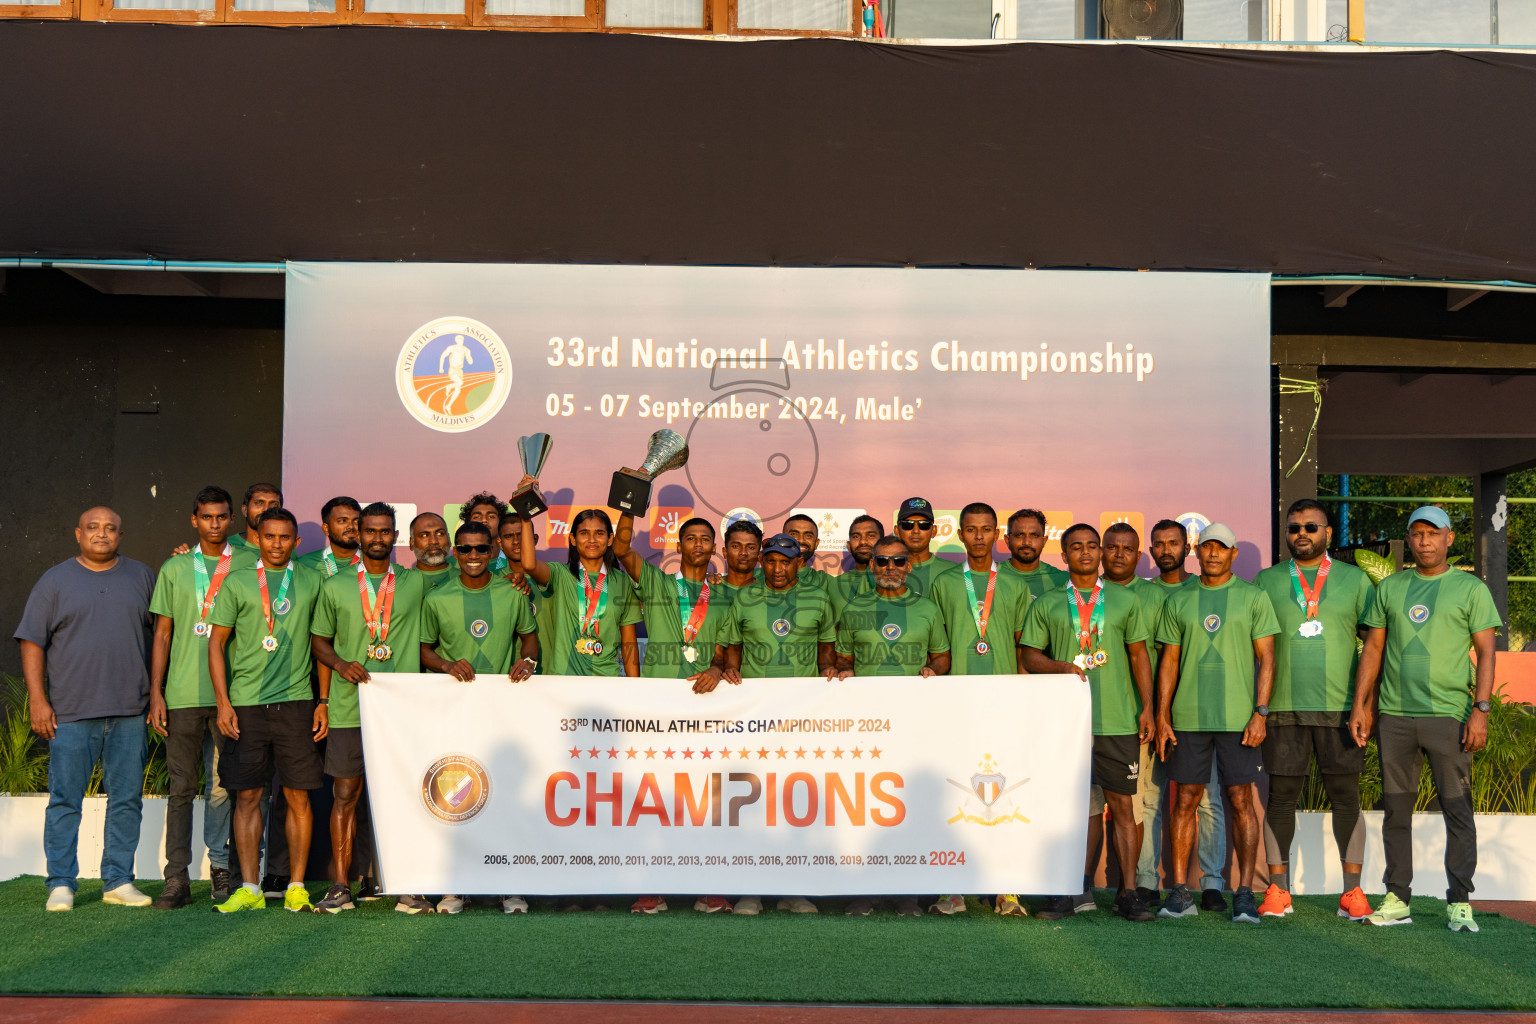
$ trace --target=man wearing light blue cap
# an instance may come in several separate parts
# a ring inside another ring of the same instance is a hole
[[[1382,580],[1362,624],[1368,629],[1359,663],[1350,727],[1355,743],[1364,747],[1372,731],[1373,701],[1380,670],[1378,742],[1381,766],[1386,898],[1367,920],[1371,925],[1411,925],[1412,820],[1423,758],[1427,757],[1445,821],[1448,917],[1451,931],[1478,932],[1469,901],[1477,855],[1470,782],[1471,755],[1486,744],[1489,703],[1494,681],[1495,631],[1502,623],[1487,585],[1471,573],[1453,570],[1446,555],[1455,535],[1444,509],[1423,505],[1409,516],[1408,543],[1416,566]],[[1468,652],[1477,650],[1475,670]]]

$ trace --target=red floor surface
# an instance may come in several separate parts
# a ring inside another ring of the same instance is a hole
[[[199,1024],[286,1024],[301,1014],[306,1024],[567,1024],[711,1024],[728,1018],[733,1024],[956,1024],[973,1021],[994,1024],[1023,1019],[1035,1024],[1107,1024],[1128,1019],[1140,1024],[1160,1024],[1197,1019],[1202,1024],[1275,1024],[1303,1019],[1308,1024],[1421,1024],[1469,1024],[1490,1015],[1466,1013],[1297,1011],[1138,1010],[1067,1008],[974,1008],[744,1005],[738,1004],[458,1002],[210,999],[113,997],[0,997],[0,1022],[7,1024],[55,1024],[78,1021],[94,1024],[164,1024],[168,1021],[195,1021]],[[1500,1020],[1536,1024],[1536,1014],[1506,1014]]]

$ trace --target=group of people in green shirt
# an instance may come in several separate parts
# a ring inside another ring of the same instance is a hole
[[[1498,615],[1484,583],[1447,565],[1450,519],[1434,506],[1413,512],[1407,541],[1416,565],[1374,586],[1362,571],[1327,554],[1332,532],[1320,503],[1300,500],[1286,514],[1288,558],[1247,582],[1233,575],[1238,538],[1218,522],[1192,540],[1180,522],[1158,521],[1148,539],[1159,577],[1137,577],[1143,542],[1131,525],[1072,525],[1058,535],[1066,571],[1041,562],[1048,535],[1044,514],[1023,508],[1001,523],[990,505],[967,504],[958,518],[963,563],[936,557],[934,507],[920,496],[902,502],[891,533],[867,514],[849,524],[850,570],[832,576],[812,564],[820,540],[814,520],[794,514],[770,537],[750,518],[727,523],[722,544],[711,522],[691,518],[677,530],[678,568],[664,572],[633,549],[633,518],[588,508],[573,519],[565,563],[539,561],[535,523],[486,493],[465,502],[452,537],[442,516],[423,512],[407,526],[414,568],[392,563],[399,527],[392,506],[336,497],[322,509],[323,548],[296,559],[297,523],[274,485],[255,484],[245,497],[246,534],[231,534],[232,499],[217,487],[198,493],[191,518],[199,541],[162,568],[150,610],[157,615],[149,721],[170,739],[173,816],[161,906],[185,905],[191,785],[212,741],[222,787],[235,795],[229,833],[241,880],[214,877],[217,910],[232,912],[265,906],[260,871],[263,799],[274,771],[285,802],[290,875],[282,896],[287,910],[312,909],[303,876],[310,840],[309,792],[333,778],[332,885],[314,909],[336,913],[353,907],[354,841],[365,772],[357,689],[378,672],[443,672],[465,682],[486,675],[520,681],[534,673],[678,678],[700,694],[747,680],[800,676],[1045,674],[1075,676],[1090,689],[1093,792],[1084,894],[1048,896],[1034,914],[1051,920],[1094,909],[1091,887],[1107,805],[1119,885],[1114,911],[1132,922],[1183,917],[1214,908],[1208,886],[1198,908],[1185,880],[1200,818],[1230,805],[1235,859],[1232,920],[1253,923],[1290,914],[1289,863],[1297,798],[1315,757],[1334,805],[1333,827],[1346,877],[1339,916],[1380,925],[1410,923],[1411,815],[1422,759],[1428,757],[1446,817],[1450,928],[1477,931],[1468,902],[1477,850],[1469,794],[1470,757],[1485,741]],[[1358,782],[1366,742],[1376,735],[1382,760],[1387,897],[1373,912],[1359,885],[1363,845]],[[704,896],[694,906],[704,912],[760,913],[761,898]],[[459,912],[463,897],[401,896],[403,912]],[[1270,883],[1260,905],[1253,891],[1262,821]],[[1165,818],[1171,852],[1165,898],[1154,869]],[[1017,893],[982,898],[1000,915],[1029,914]],[[965,912],[963,895],[927,899],[935,913]],[[805,897],[782,897],[780,910],[815,912]],[[665,911],[665,899],[647,895],[632,910]],[[526,912],[525,899],[499,896],[504,912]],[[1255,784],[1269,775],[1269,806],[1261,810]],[[923,913],[919,898],[901,897],[898,913]],[[860,898],[847,911],[867,915],[875,904]],[[1163,786],[1177,784],[1164,814]],[[1000,533],[1011,557],[997,561]]]

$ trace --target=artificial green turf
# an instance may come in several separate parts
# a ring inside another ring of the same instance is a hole
[[[265,911],[226,916],[211,913],[207,884],[194,885],[195,905],[171,913],[102,905],[99,882],[83,881],[73,913],[45,913],[43,880],[27,877],[0,884],[0,991],[12,993],[96,993],[710,1000],[893,1003],[1032,1003],[1100,1005],[1529,1009],[1536,1006],[1536,929],[1494,914],[1476,914],[1482,934],[1452,934],[1446,929],[1443,902],[1415,896],[1413,927],[1370,928],[1338,919],[1336,897],[1298,897],[1293,916],[1257,926],[1232,924],[1226,915],[1131,925],[1109,913],[1109,893],[1099,892],[1101,911],[1055,923],[998,917],[972,902],[969,914],[953,917],[898,918],[887,910],[866,918],[845,917],[841,901],[823,900],[820,916],[767,912],[757,918],[696,914],[682,898],[665,914],[535,912],[521,917],[478,906],[456,916],[410,916],[393,912],[389,898],[337,916],[284,913],[273,900]]]

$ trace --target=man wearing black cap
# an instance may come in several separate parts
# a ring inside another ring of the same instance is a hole
[[[930,550],[935,528],[935,520],[932,505],[922,497],[913,497],[905,500],[898,509],[895,535],[907,545],[912,558],[911,569],[906,584],[908,589],[925,596],[930,594],[933,580],[940,574],[959,570],[957,563],[936,557]]]
[[[1424,505],[1410,514],[1408,542],[1416,568],[1389,576],[1380,583],[1363,624],[1369,629],[1359,661],[1350,727],[1355,742],[1363,747],[1371,734],[1373,700],[1380,671],[1379,733],[1387,896],[1367,921],[1374,925],[1411,924],[1412,820],[1423,758],[1427,757],[1445,822],[1448,927],[1453,931],[1478,932],[1469,901],[1477,855],[1475,823],[1470,795],[1471,756],[1487,744],[1487,722],[1494,680],[1495,632],[1502,622],[1487,586],[1473,574],[1451,569],[1446,554],[1455,537],[1444,509]],[[1476,649],[1475,670],[1468,652]]]
[[[1237,542],[1233,530],[1218,522],[1202,531],[1197,552],[1201,567],[1200,581],[1173,592],[1165,601],[1156,636],[1164,646],[1157,688],[1157,743],[1171,779],[1179,785],[1172,823],[1173,887],[1159,914],[1165,917],[1193,916],[1198,913],[1185,882],[1196,829],[1196,811],[1214,759],[1221,784],[1233,808],[1238,881],[1234,894],[1232,921],[1257,924],[1260,920],[1252,888],[1259,837],[1258,815],[1251,786],[1263,772],[1261,749],[1274,675],[1274,636],[1280,630],[1266,592],[1232,574]]]

